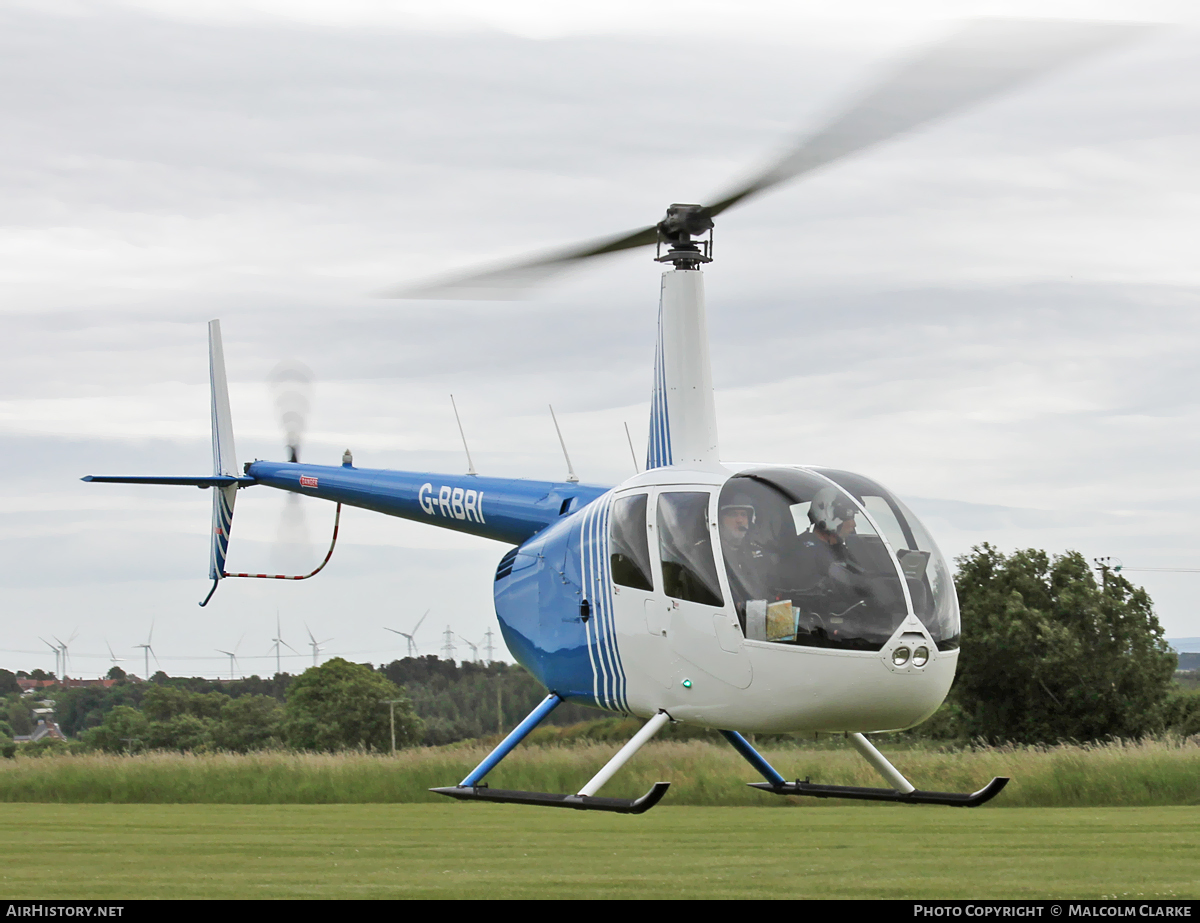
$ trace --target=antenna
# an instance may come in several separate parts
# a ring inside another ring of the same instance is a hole
[[[453,655],[457,651],[453,641],[454,633],[448,624],[444,634],[444,642],[442,650],[446,660],[453,661],[456,659]]]
[[[566,461],[568,469],[567,483],[578,483],[579,479],[574,472],[573,467],[566,448],[552,405],[548,405],[551,413],[554,424]]]
[[[465,452],[467,456],[469,469],[467,473],[470,476],[476,476],[477,472],[474,468],[465,437],[457,409],[453,394],[450,394],[452,405],[464,447]]]
[[[636,454],[632,442],[627,421],[624,425],[635,471],[635,474],[640,472]]]

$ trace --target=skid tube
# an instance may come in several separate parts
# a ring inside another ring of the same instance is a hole
[[[658,782],[647,793],[636,799],[596,797],[595,792],[617,772],[629,758],[670,719],[665,710],[655,714],[634,736],[577,794],[564,794],[492,789],[483,781],[483,777],[514,749],[562,700],[557,694],[551,693],[466,777],[456,786],[433,788],[429,791],[458,799],[533,805],[632,814],[644,813],[657,804],[669,788],[669,782]]]
[[[853,746],[895,787],[890,789],[816,784],[806,780],[786,781],[752,746],[744,737],[736,732],[722,730],[722,734],[748,762],[766,778],[767,782],[747,783],[752,787],[778,795],[800,795],[813,797],[879,801],[912,804],[936,804],[961,807],[975,807],[986,803],[1000,793],[1009,781],[1008,777],[994,777],[984,788],[972,793],[954,793],[919,790],[911,785],[862,734],[847,734]]]

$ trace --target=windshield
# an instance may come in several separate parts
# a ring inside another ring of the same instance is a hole
[[[762,467],[730,477],[721,491],[718,513],[719,534],[729,585],[747,639],[811,646],[879,651],[907,616],[907,606],[897,566],[880,535],[875,531],[856,498],[831,480],[806,470]]]
[[[960,615],[951,571],[944,557],[931,537],[910,509],[882,486],[863,476],[833,469],[813,469],[834,481],[854,495],[876,522],[900,560],[916,615],[923,623],[940,650],[950,650],[959,647],[960,631]]]

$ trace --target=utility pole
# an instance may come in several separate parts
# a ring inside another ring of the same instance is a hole
[[[385,705],[389,703],[391,734],[391,755],[395,757],[396,751],[396,736],[395,732],[394,705],[406,700],[400,700],[384,700]]]
[[[489,627],[485,634],[485,648],[487,656],[487,663],[490,664],[494,661],[493,654],[494,649],[493,640],[493,633],[491,628]]]
[[[1112,564],[1113,559],[1110,555],[1094,559],[1095,566],[1101,571],[1102,579],[1102,588],[1104,595],[1108,595],[1108,585],[1109,571],[1114,567]],[[1119,564],[1115,568],[1119,570]]]
[[[444,633],[444,644],[442,650],[444,655],[444,659],[452,661],[456,659],[454,656],[456,648],[453,642],[454,633],[449,625],[448,625]]]

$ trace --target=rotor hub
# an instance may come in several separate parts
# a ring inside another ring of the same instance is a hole
[[[658,233],[658,245],[655,261],[672,263],[676,269],[695,270],[703,263],[712,262],[712,233],[714,225],[708,209],[701,205],[675,203],[668,207],[665,217],[655,226]],[[662,253],[664,243],[668,248],[666,254]]]

